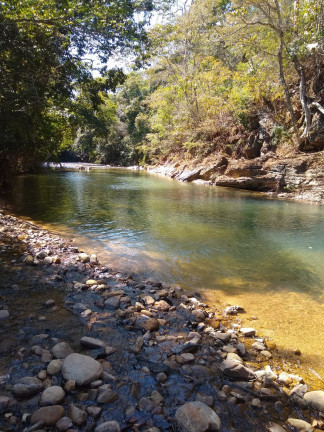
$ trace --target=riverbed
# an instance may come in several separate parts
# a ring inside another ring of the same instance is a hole
[[[280,350],[295,363],[301,362],[311,378],[317,381],[324,375],[324,307],[323,303],[324,271],[324,210],[321,206],[274,200],[254,193],[182,183],[141,172],[111,169],[85,172],[65,171],[19,177],[13,186],[12,192],[7,196],[16,214],[29,218],[60,233],[74,237],[79,245],[96,251],[97,255],[122,271],[138,273],[145,277],[154,278],[195,291],[203,291],[210,301],[241,305],[246,311],[245,319],[253,321],[253,326],[275,341]],[[295,354],[300,349],[302,356]]]

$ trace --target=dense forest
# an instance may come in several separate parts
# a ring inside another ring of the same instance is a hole
[[[267,151],[296,152],[321,151],[324,147],[323,3],[315,0],[198,0],[177,5],[167,2],[156,2],[149,0],[93,1],[79,0],[12,0],[2,2],[0,14],[0,170],[3,175],[32,169],[42,161],[77,160],[101,163],[127,165],[163,162],[171,158],[203,158],[215,153],[231,157],[252,159]],[[127,72],[119,67],[118,58],[131,58]],[[149,24],[151,16],[157,24]]]

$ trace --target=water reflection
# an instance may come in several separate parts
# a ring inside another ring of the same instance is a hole
[[[318,301],[322,300],[324,276],[323,264],[324,252],[324,211],[323,207],[265,199],[256,194],[220,188],[210,188],[189,184],[183,184],[143,173],[112,170],[108,172],[58,172],[35,176],[20,177],[14,185],[11,200],[18,213],[43,223],[65,225],[75,232],[96,242],[105,249],[114,263],[122,262],[130,271],[138,271],[148,276],[162,277],[164,281],[212,289],[222,289],[229,293],[274,291],[283,290],[307,293]]]

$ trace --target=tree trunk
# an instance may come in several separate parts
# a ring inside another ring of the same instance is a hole
[[[284,90],[286,99],[286,104],[289,111],[293,127],[294,132],[298,145],[300,145],[300,141],[299,132],[296,119],[292,105],[291,99],[288,86],[285,79],[284,72],[282,54],[283,48],[282,37],[280,37],[280,41],[279,45],[278,54],[279,74],[280,80]]]

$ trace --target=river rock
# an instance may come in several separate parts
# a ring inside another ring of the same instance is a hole
[[[266,349],[265,345],[262,343],[258,341],[257,341],[252,344],[252,348],[258,351],[262,351]]]
[[[299,432],[313,432],[314,430],[313,426],[307,422],[299,419],[289,418],[288,417],[287,423],[294,428]]]
[[[49,265],[53,263],[53,258],[49,256],[47,256],[46,258],[45,256],[44,262]]]
[[[224,374],[232,378],[240,379],[245,380],[251,380],[256,378],[255,373],[249,368],[243,365],[239,362],[235,360],[231,359],[227,359],[221,363],[220,368]]]
[[[98,260],[96,254],[91,254],[90,257],[90,264],[97,264]]]
[[[101,407],[93,406],[88,406],[86,409],[86,411],[91,417],[96,418],[101,414],[102,410],[102,408]]]
[[[70,404],[68,407],[68,416],[76,426],[81,426],[86,422],[87,416],[86,412],[82,410],[75,405],[74,404]]]
[[[254,328],[241,328],[240,331],[243,335],[247,337],[251,337],[255,336],[255,335],[256,332]]]
[[[85,336],[80,339],[80,344],[85,347],[90,349],[105,348],[107,344],[103,341],[102,340],[90,337]]]
[[[43,251],[38,251],[40,252],[36,253],[36,257],[37,259],[41,259],[41,260],[45,258],[46,256],[47,258],[47,254],[46,252],[42,250]]]
[[[97,399],[97,403],[103,404],[112,403],[116,401],[119,397],[119,395],[112,390],[110,389],[107,390],[100,393]]]
[[[62,367],[63,361],[59,359],[54,359],[56,360],[52,360],[47,367],[47,373],[52,376],[55,375],[56,375],[60,372]]]
[[[56,424],[56,428],[60,431],[65,431],[73,427],[73,424],[70,418],[68,417],[62,417]]]
[[[159,330],[159,328],[160,324],[158,320],[154,318],[148,318],[143,324],[143,328],[144,326],[145,330],[152,332]]]
[[[321,391],[317,390],[319,391],[314,391],[308,392],[304,395],[304,399],[307,403],[308,405],[314,409],[323,413],[324,413],[324,391]]]
[[[104,304],[105,304],[106,307],[111,308],[117,309],[119,306],[121,297],[122,297],[121,295],[117,295],[107,298],[107,299]]]
[[[20,397],[25,397],[32,396],[36,394],[43,389],[43,383],[38,378],[34,377],[24,377],[19,380],[18,383],[13,386],[12,392],[13,392],[15,396]]]
[[[62,367],[62,371],[63,377],[67,380],[73,379],[76,384],[80,386],[88,384],[97,379],[101,376],[103,369],[102,365],[91,357],[83,355],[76,353],[72,353],[66,357],[63,363]]]
[[[219,431],[221,424],[220,420],[218,416],[215,411],[203,403],[204,402],[196,401],[194,402],[189,402],[180,407],[176,412],[175,417],[176,422],[178,427],[180,431],[185,432],[192,432]]]
[[[85,253],[80,253],[79,256],[80,261],[83,263],[91,262],[90,261],[90,255],[89,255]]]
[[[120,432],[120,430],[121,430],[118,422],[114,421],[108,421],[97,426],[95,430],[95,432]]]
[[[170,307],[171,307],[169,303],[168,304],[165,300],[162,300],[155,302],[154,305],[155,308],[164,312],[165,312],[169,311]]]
[[[9,318],[9,311],[4,309],[3,309],[1,310],[0,311],[0,321],[5,320]]]
[[[0,396],[0,413],[3,412],[4,412],[9,409],[10,409],[17,404],[17,401],[13,398],[5,396]]]
[[[64,409],[62,406],[58,405],[54,405],[54,406],[43,407],[37,410],[31,417],[31,423],[34,424],[39,422],[43,422],[46,426],[51,426],[56,424],[64,415]]]
[[[44,390],[42,394],[39,402],[41,406],[51,405],[55,405],[59,404],[63,401],[65,397],[65,393],[63,389],[59,386],[50,386]]]
[[[203,311],[199,309],[191,311],[193,316],[194,316],[195,320],[199,322],[204,321],[206,317]]]
[[[64,342],[60,342],[53,347],[51,351],[53,356],[58,359],[65,359],[66,357],[74,352],[72,348],[68,343]]]

